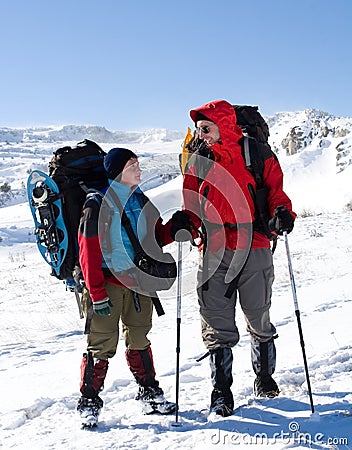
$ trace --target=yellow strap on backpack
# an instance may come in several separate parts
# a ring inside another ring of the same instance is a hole
[[[180,160],[181,170],[182,174],[184,174],[185,168],[188,161],[192,153],[188,148],[188,144],[194,139],[194,136],[189,127],[188,128],[187,133],[184,139],[184,141],[182,145],[182,151]]]

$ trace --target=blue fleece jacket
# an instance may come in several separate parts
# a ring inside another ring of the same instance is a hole
[[[121,224],[121,220],[120,211],[115,204],[110,229],[110,235],[112,250],[111,254],[107,252],[106,243],[103,242],[102,248],[103,252],[103,256],[107,266],[117,272],[135,267],[133,261],[135,253],[132,245],[125,229]],[[114,180],[109,180],[110,187],[117,195],[131,223],[132,227],[140,242],[145,238],[147,231],[147,224],[145,215],[142,209],[144,205],[142,198],[142,192],[138,187],[133,191],[127,186]]]

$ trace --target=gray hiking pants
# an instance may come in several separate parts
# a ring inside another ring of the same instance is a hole
[[[274,270],[271,249],[251,249],[243,269],[237,278],[235,288],[230,299],[225,296],[229,284],[225,282],[225,276],[231,264],[234,252],[226,249],[222,258],[215,254],[209,254],[207,260],[207,270],[214,272],[205,285],[201,286],[203,279],[203,266],[199,268],[197,289],[200,308],[202,331],[202,337],[205,345],[210,351],[220,347],[225,347],[229,348],[235,346],[239,340],[239,334],[235,318],[237,294],[247,324],[247,329],[251,335],[253,341],[260,343],[270,341],[276,333],[275,327],[271,324],[269,312],[271,304],[272,285],[274,280]]]

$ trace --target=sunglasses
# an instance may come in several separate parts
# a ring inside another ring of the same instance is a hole
[[[208,126],[200,126],[202,127],[198,127],[197,130],[199,133],[200,131],[204,134],[208,134],[210,131],[210,127]]]

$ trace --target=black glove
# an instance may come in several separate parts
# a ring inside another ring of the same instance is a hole
[[[288,234],[293,230],[294,224],[294,219],[285,206],[280,206],[275,209],[274,217],[269,220],[268,224],[270,231],[276,232],[277,234],[282,235],[285,230]]]
[[[191,229],[192,231],[192,224],[189,215],[183,211],[178,211],[173,214],[171,220],[172,222],[170,230],[170,234],[172,239],[179,242],[192,241],[193,239]]]

